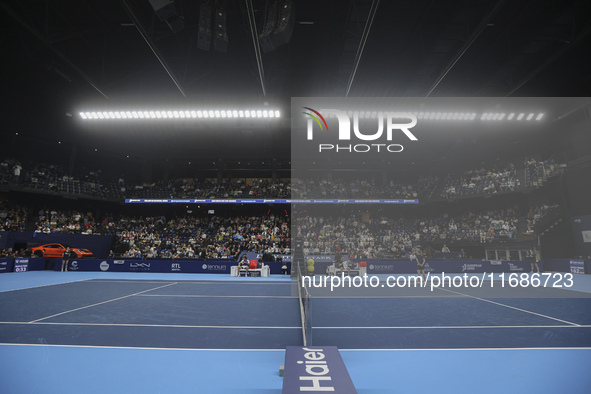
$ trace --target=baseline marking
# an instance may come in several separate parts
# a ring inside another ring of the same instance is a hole
[[[285,352],[285,349],[232,349],[222,348],[218,349],[208,348],[167,348],[145,347],[129,347],[107,346],[79,345],[40,344],[36,343],[26,344],[28,343],[0,343],[0,346],[21,346],[44,347],[79,348],[94,348],[101,349],[105,348],[112,349],[147,350],[161,350],[184,351],[219,351],[226,352],[233,351],[256,352],[268,351],[271,352]],[[386,351],[390,352],[409,351],[415,352],[420,351],[436,351],[440,352],[445,351],[511,351],[534,350],[541,350],[545,351],[554,350],[591,350],[591,347],[538,347],[524,348],[444,348],[422,349],[398,349],[394,348],[390,349],[386,348],[380,349],[339,349],[340,352],[356,352],[360,351],[369,352],[382,352]]]
[[[591,325],[548,325],[530,326],[517,325],[513,326],[407,326],[394,326],[390,327],[386,326],[366,327],[361,326],[349,327],[332,327],[324,326],[320,327],[314,326],[313,329],[383,329],[491,329],[504,328],[502,329],[511,328],[591,328]]]

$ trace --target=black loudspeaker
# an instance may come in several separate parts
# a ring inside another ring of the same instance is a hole
[[[227,9],[226,0],[216,0],[215,6],[214,25],[214,49],[219,52],[226,52],[228,46],[227,23]]]
[[[279,14],[276,27],[271,37],[273,45],[276,48],[289,42],[293,31],[295,20],[295,8],[293,0],[280,0],[279,7]]]
[[[213,9],[209,1],[205,1],[200,5],[200,10],[198,26],[198,38],[197,47],[202,50],[209,51],[211,47],[212,33],[211,25],[212,21],[212,13]]]
[[[279,0],[271,0],[268,4],[266,15],[265,14],[265,19],[261,33],[259,36],[260,45],[263,52],[266,53],[273,51],[275,48],[272,41],[271,37],[274,31],[278,21],[279,5]]]

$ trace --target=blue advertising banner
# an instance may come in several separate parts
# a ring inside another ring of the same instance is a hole
[[[0,258],[0,273],[12,272],[13,268],[14,260],[13,258]]]
[[[570,260],[570,272],[574,274],[585,274],[585,260]]]
[[[425,267],[425,273],[465,273],[478,273],[491,272],[495,273],[506,272],[529,272],[531,269],[530,263],[526,261],[493,261],[471,260],[427,260]],[[368,269],[367,274],[411,274],[416,273],[416,261],[392,261],[366,260]]]
[[[28,270],[29,260],[28,258],[15,258],[14,261],[14,272],[25,272]]]
[[[199,261],[193,260],[150,260],[116,259],[76,259],[69,262],[68,271],[75,271],[131,272],[153,272],[164,273],[173,272],[196,273],[215,273],[230,274],[230,267],[237,264],[236,262],[222,259],[212,260],[203,260]],[[61,269],[61,259],[58,259],[55,265],[55,271]]]
[[[340,354],[336,346],[325,346],[321,347],[313,346],[304,347],[292,346],[287,346],[286,350],[282,394],[310,393],[333,392],[341,394],[358,394],[356,390]]]

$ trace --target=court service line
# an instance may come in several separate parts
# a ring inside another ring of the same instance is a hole
[[[267,296],[260,295],[256,296],[250,295],[185,295],[155,294],[142,294],[141,297],[185,297],[220,298],[287,298],[298,299],[298,296],[283,296],[265,295]],[[336,295],[332,296],[313,296],[314,299],[379,299],[402,298],[463,298],[459,295],[417,296],[370,296],[348,297],[343,297]]]
[[[42,318],[28,322],[30,323],[34,323],[54,317],[69,313],[75,311],[92,307],[122,299],[138,295],[147,292],[176,284],[176,282],[171,283],[151,289],[146,290],[132,294],[105,301],[86,306],[73,309]]]
[[[200,295],[180,295],[158,294],[141,294],[140,297],[185,297],[208,298],[249,298],[247,299],[256,298],[279,298],[298,299],[298,296],[283,296],[265,295],[267,296],[259,295]]]
[[[549,319],[558,321],[569,324],[575,326],[580,327],[580,325],[575,323],[545,315],[538,313],[519,308],[504,304],[478,297],[458,292],[443,288],[440,289],[446,291],[453,293],[463,295],[471,298],[490,303],[508,308],[531,314],[543,317]]]
[[[301,329],[301,326],[240,326],[205,325],[180,325],[158,324],[146,324],[124,323],[88,323],[66,322],[0,322],[0,324],[15,325],[47,325],[80,326],[102,326],[125,327],[152,327],[183,328],[204,328],[227,329]]]
[[[54,283],[42,285],[12,289],[4,290],[0,290],[0,293],[14,291],[31,289],[35,288],[46,287],[50,286],[66,284],[73,283],[88,281],[90,281],[93,279],[80,279],[82,280],[70,281],[62,282],[58,283]]]

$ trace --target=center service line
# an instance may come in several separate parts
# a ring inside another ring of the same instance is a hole
[[[92,307],[118,300],[134,296],[151,291],[162,288],[177,284],[179,282],[171,283],[151,289],[146,290],[125,296],[109,300],[78,308],[77,308],[56,314],[35,320],[28,322],[29,323],[34,323],[51,318],[57,316],[69,313],[75,311]]]

